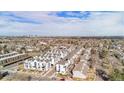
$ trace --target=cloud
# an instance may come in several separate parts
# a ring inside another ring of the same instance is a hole
[[[0,16],[2,17],[6,17],[8,20],[9,21],[15,22],[28,23],[36,24],[40,24],[41,23],[30,18],[27,18],[16,15],[14,13],[8,12],[0,12]]]
[[[5,13],[1,15],[1,11],[0,14],[0,33],[1,31],[0,35],[32,35],[51,36],[100,36],[98,35],[103,36],[124,36],[124,12],[91,12],[83,11],[85,12],[80,11],[76,11],[70,12],[72,11],[66,12],[68,11],[59,12],[53,11],[55,12],[39,12],[41,11],[35,12],[20,12],[14,11],[16,12],[3,12]],[[12,16],[13,15],[15,16]]]

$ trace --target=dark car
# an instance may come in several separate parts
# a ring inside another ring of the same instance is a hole
[[[7,70],[6,72],[0,72],[0,79],[1,79],[9,74]]]
[[[96,72],[96,74],[104,80],[107,81],[109,80],[109,77],[106,73],[106,72],[100,69],[97,69]]]
[[[61,79],[59,80],[61,81],[65,81],[65,79],[63,78]]]

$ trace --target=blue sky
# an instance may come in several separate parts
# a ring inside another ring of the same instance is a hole
[[[20,12],[16,11],[9,12],[5,11],[7,12],[0,12],[0,35],[12,36],[19,35],[30,35],[49,36],[121,36],[119,35],[124,36],[124,12],[99,12],[81,11],[60,11],[56,12],[56,11],[51,12],[47,11],[46,12],[34,11],[27,12],[23,11]]]
[[[77,18],[84,19],[88,18],[90,16],[90,12],[86,11],[82,13],[80,13],[80,11],[67,12],[63,11],[64,12],[58,12],[55,14],[59,17],[69,18],[73,17],[72,18],[74,17]]]

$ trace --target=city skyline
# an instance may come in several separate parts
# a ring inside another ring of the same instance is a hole
[[[53,11],[49,12],[43,11],[45,12],[35,11],[24,11],[26,12],[20,11],[22,12],[16,11],[9,12],[5,11],[7,12],[0,12],[0,35],[3,36],[16,36],[29,35],[48,36],[124,36],[124,12],[112,12],[110,11],[106,12],[102,12],[78,11],[63,11],[59,12]]]

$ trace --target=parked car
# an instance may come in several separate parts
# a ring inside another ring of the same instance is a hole
[[[1,79],[9,74],[7,70],[6,72],[0,72],[0,79]]]

